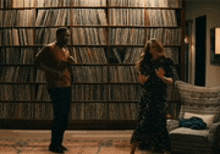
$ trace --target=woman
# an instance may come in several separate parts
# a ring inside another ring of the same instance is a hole
[[[170,58],[166,58],[164,48],[162,44],[156,39],[150,39],[145,45],[140,61],[138,61],[137,66],[139,73],[140,73],[139,78],[141,84],[143,88],[141,99],[139,104],[140,110],[136,129],[133,133],[131,140],[132,148],[130,154],[134,154],[137,147],[141,150],[152,151],[150,152],[170,153],[171,149],[169,135],[166,128],[166,114],[165,110],[166,96],[166,92],[167,84],[173,84],[174,80],[173,79],[172,69],[173,62]]]

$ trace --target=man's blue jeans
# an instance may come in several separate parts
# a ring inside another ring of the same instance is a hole
[[[69,111],[70,111],[71,101],[71,87],[64,87],[60,88],[51,88],[48,90],[52,101],[53,105],[54,116],[52,129],[51,144],[56,146],[60,146],[62,144],[63,138],[64,133],[67,128]]]

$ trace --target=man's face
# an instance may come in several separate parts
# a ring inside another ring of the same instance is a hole
[[[59,34],[58,34],[57,38],[60,43],[61,41],[61,43],[66,45],[69,40],[70,34],[70,32],[68,30],[63,32]]]

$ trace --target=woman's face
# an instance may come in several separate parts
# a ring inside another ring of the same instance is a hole
[[[150,45],[150,51],[149,51],[151,55],[152,53],[153,58],[155,58],[159,56],[161,54],[157,51],[159,51],[159,47],[156,42],[151,42]]]

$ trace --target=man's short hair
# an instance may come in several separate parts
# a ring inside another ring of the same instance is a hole
[[[65,27],[60,27],[62,28],[58,28],[56,32],[56,35],[60,34],[69,30]]]

